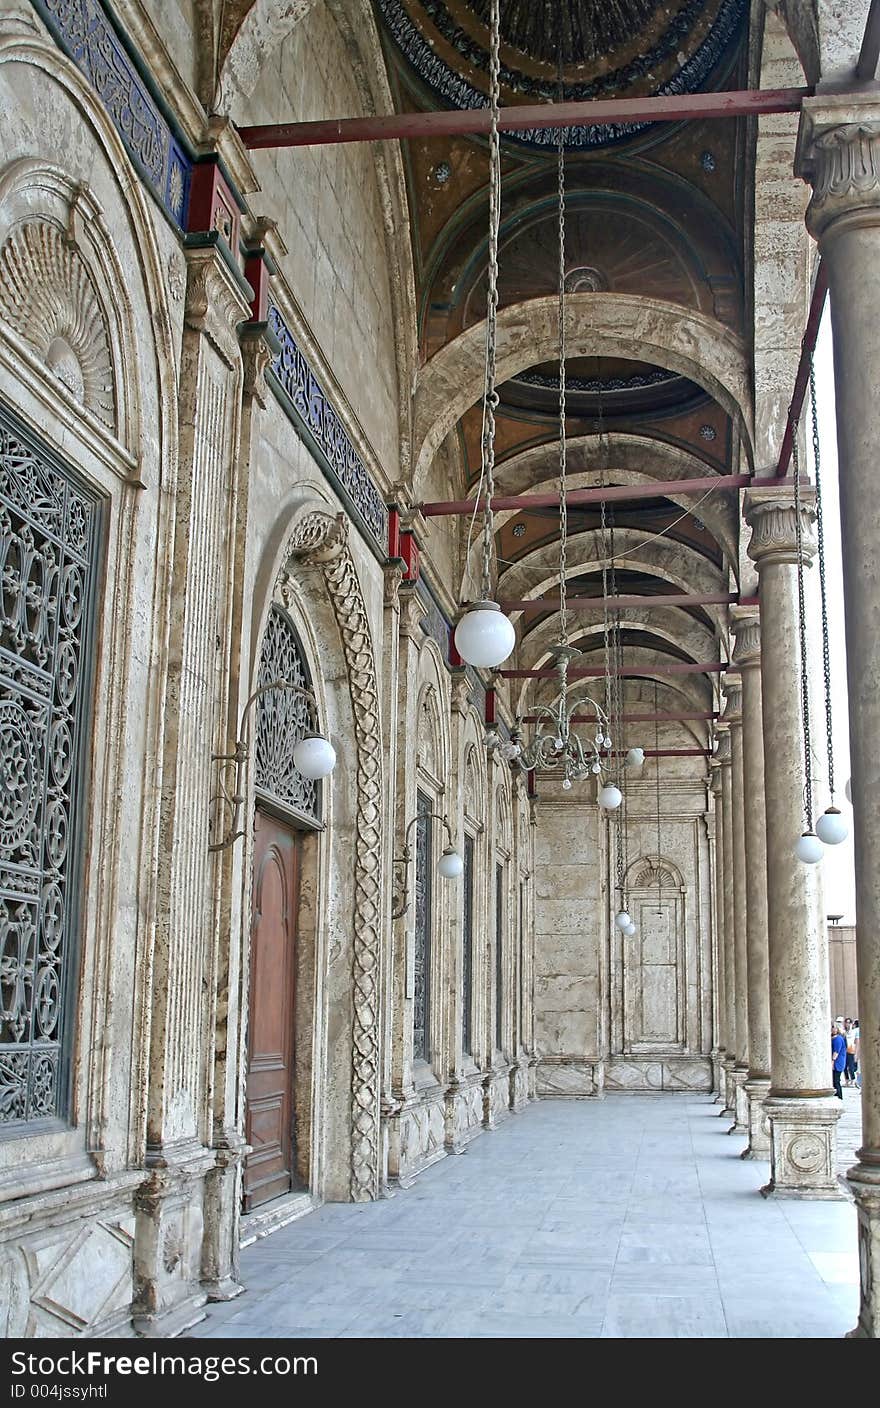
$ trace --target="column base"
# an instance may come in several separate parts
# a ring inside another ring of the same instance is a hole
[[[733,1056],[726,1056],[722,1064],[723,1087],[724,1095],[722,1108],[719,1113],[720,1118],[735,1116],[735,1086],[733,1074],[735,1063]]]
[[[726,1053],[722,1047],[711,1051],[710,1056],[712,1075],[712,1090],[715,1104],[723,1098],[723,1060]]]
[[[771,1174],[769,1183],[760,1190],[764,1196],[811,1199],[840,1200],[846,1196],[837,1175],[836,1160],[836,1126],[841,1114],[840,1103],[834,1096],[776,1096],[771,1093],[766,1099],[764,1108],[770,1122],[770,1146]]]
[[[728,1131],[729,1134],[742,1135],[748,1135],[749,1129],[748,1098],[745,1089],[745,1083],[748,1078],[748,1068],[743,1065],[735,1065],[732,1074],[734,1089],[734,1123]]]
[[[748,1145],[740,1157],[744,1159],[769,1161],[771,1156],[770,1123],[764,1108],[764,1103],[771,1087],[769,1078],[754,1077],[745,1082],[744,1089],[748,1102]]]
[[[859,1162],[847,1172],[846,1178],[855,1200],[857,1210],[860,1277],[860,1310],[858,1323],[846,1338],[880,1338],[880,1150],[859,1149],[858,1154]]]

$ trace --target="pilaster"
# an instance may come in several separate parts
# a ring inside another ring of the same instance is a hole
[[[709,790],[713,799],[713,811],[707,814],[707,828],[709,832],[711,888],[713,907],[713,1033],[712,1052],[713,1086],[716,1103],[725,1104],[725,1083],[724,1062],[726,1055],[724,965],[725,953],[723,875],[723,832],[721,764],[716,756],[709,760],[710,776]]]
[[[199,1288],[205,1211],[203,1178],[216,1163],[208,1117],[208,1094],[213,1078],[222,876],[208,858],[209,823],[213,785],[211,754],[226,745],[236,478],[241,412],[242,363],[236,326],[249,316],[243,283],[217,239],[207,235],[186,252],[188,270],[179,396],[181,465],[177,504],[170,619],[165,752],[162,769],[162,810],[152,998],[153,1010],[147,1119],[147,1181],[137,1202],[135,1323],[142,1333],[164,1335],[188,1322],[207,1293]]]

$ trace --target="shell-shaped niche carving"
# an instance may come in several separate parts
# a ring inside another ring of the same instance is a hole
[[[110,339],[101,303],[85,262],[56,226],[39,220],[14,227],[0,250],[0,317],[26,342],[71,394],[113,430],[116,422]]]

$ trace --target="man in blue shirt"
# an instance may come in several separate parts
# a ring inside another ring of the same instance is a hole
[[[846,1065],[847,1045],[841,1024],[835,1023],[832,1027],[832,1072],[835,1094],[842,1100],[841,1076]]]

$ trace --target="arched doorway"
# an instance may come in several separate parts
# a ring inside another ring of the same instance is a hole
[[[320,824],[320,785],[301,776],[292,765],[292,749],[311,724],[308,701],[290,690],[269,690],[259,699],[256,722],[254,841],[251,921],[245,1133],[251,1151],[244,1166],[243,1207],[246,1213],[309,1183],[309,1138],[305,1129],[308,1094],[311,1042],[298,1043],[299,978],[307,964],[298,944],[301,878],[311,835]],[[271,606],[261,653],[258,686],[282,679],[310,688],[310,677],[300,642],[288,614],[278,605]]]

